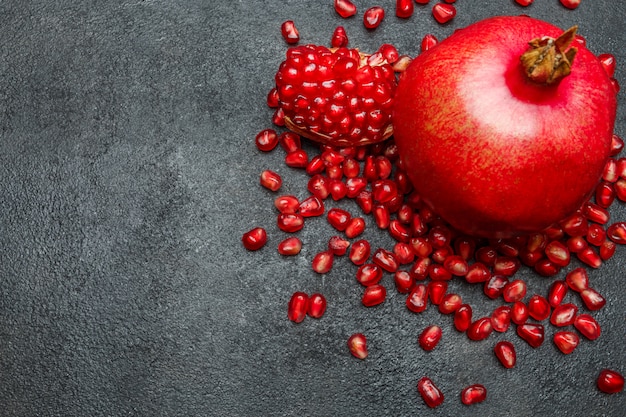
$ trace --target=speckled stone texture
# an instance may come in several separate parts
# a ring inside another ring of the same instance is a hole
[[[595,342],[584,341],[569,358],[559,353],[549,339],[555,330],[547,325],[547,341],[536,351],[510,333],[493,335],[485,342],[471,342],[451,328],[451,317],[440,316],[432,307],[418,316],[407,311],[388,274],[383,281],[390,289],[386,303],[370,310],[360,306],[360,290],[348,259],[338,259],[332,272],[321,277],[308,268],[313,255],[324,247],[332,231],[323,219],[312,219],[299,235],[305,243],[301,257],[282,259],[274,249],[284,235],[275,227],[274,195],[257,184],[262,169],[274,169],[285,177],[282,192],[305,196],[306,175],[283,166],[281,150],[262,156],[253,144],[255,133],[272,125],[265,98],[286,48],[279,31],[281,21],[294,18],[304,42],[328,44],[334,26],[344,24],[352,45],[369,51],[388,41],[405,53],[417,55],[423,34],[433,33],[440,38],[478,19],[498,14],[525,14],[549,20],[564,28],[577,23],[593,52],[614,52],[618,61],[617,78],[626,85],[626,10],[621,0],[584,0],[576,11],[565,10],[557,0],[540,0],[523,9],[510,0],[459,0],[457,18],[442,27],[431,18],[430,6],[418,6],[409,20],[395,18],[393,1],[382,2],[388,15],[376,32],[365,31],[359,16],[375,2],[358,2],[359,17],[342,21],[332,9],[332,1],[260,0],[226,1],[4,1],[0,5],[0,416],[403,416],[626,416],[626,393],[609,396],[595,390],[595,377],[603,366],[625,372],[626,299],[623,288],[626,263],[626,247],[601,269],[590,272],[592,285],[607,297],[607,307],[594,314],[603,327],[603,336]],[[323,292],[330,303],[325,317],[295,325],[286,319],[286,301],[294,291]],[[435,410],[427,409],[415,390],[418,379],[428,374],[446,394],[446,403]],[[491,352],[496,340],[512,339],[518,348],[518,366],[512,370],[502,369]],[[450,287],[474,305],[475,315],[486,315],[495,307],[476,288],[455,280]],[[246,253],[240,242],[241,234],[256,225],[266,226],[270,243],[258,253]],[[415,342],[421,329],[433,323],[443,326],[443,339],[433,352],[423,352]],[[363,362],[350,356],[344,342],[357,330],[369,336],[370,356]],[[460,403],[461,388],[479,382],[488,388],[487,402],[469,408]],[[370,222],[365,236],[376,246],[392,247],[390,238]],[[523,271],[531,292],[545,292],[551,281]],[[626,112],[622,90],[616,132],[626,138]],[[626,219],[626,208],[617,204],[613,211],[615,218]],[[352,201],[337,205],[356,210]]]

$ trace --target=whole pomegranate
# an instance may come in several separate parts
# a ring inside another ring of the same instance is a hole
[[[598,182],[609,154],[616,111],[616,92],[600,62],[584,45],[575,39],[575,27],[565,32],[550,24],[532,17],[490,17],[458,31],[414,60],[400,78],[394,101],[392,119],[398,151],[410,179],[423,200],[454,227],[468,234],[487,237],[505,237],[544,229],[576,211],[589,198]]]

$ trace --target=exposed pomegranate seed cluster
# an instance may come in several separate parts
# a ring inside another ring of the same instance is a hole
[[[613,135],[612,154],[594,196],[575,213],[542,232],[508,239],[483,239],[457,233],[424,203],[413,190],[401,163],[393,139],[386,140],[390,132],[389,108],[395,87],[395,73],[402,71],[410,61],[390,45],[384,45],[372,56],[346,47],[347,35],[340,25],[332,35],[332,47],[305,45],[290,48],[276,75],[276,86],[268,95],[268,105],[276,110],[273,120],[277,130],[286,125],[291,130],[280,133],[270,128],[262,130],[254,140],[259,151],[269,152],[280,146],[285,152],[285,164],[309,176],[306,199],[280,193],[282,178],[272,170],[261,172],[260,185],[276,193],[277,227],[289,236],[276,245],[282,256],[298,256],[304,243],[295,234],[312,218],[323,216],[337,233],[328,237],[328,246],[313,257],[310,268],[318,274],[331,273],[335,257],[347,257],[354,266],[354,278],[362,288],[361,305],[372,308],[385,302],[388,290],[382,282],[385,274],[392,275],[396,293],[402,294],[407,310],[418,314],[433,306],[443,315],[453,316],[453,327],[473,341],[487,340],[493,332],[513,334],[510,339],[496,342],[492,351],[504,368],[515,368],[517,360],[515,345],[521,341],[533,348],[542,347],[546,338],[546,326],[553,326],[552,343],[565,355],[572,354],[583,338],[592,341],[601,336],[601,327],[593,313],[605,306],[606,300],[590,283],[587,268],[599,268],[614,255],[617,245],[626,245],[626,222],[611,222],[608,208],[616,201],[626,202],[626,158],[618,157],[625,144],[617,135]],[[326,310],[326,300],[322,294],[295,292],[287,305],[287,319],[300,324],[306,317],[321,318]],[[501,302],[490,314],[475,318],[471,305],[459,294],[447,291],[450,280],[463,280],[470,285],[479,285],[487,298]],[[564,275],[564,279],[555,280],[546,294],[529,294],[527,283],[515,275],[522,268],[530,268],[543,278]],[[417,391],[429,408],[443,404],[444,394],[428,376],[417,381]],[[437,324],[429,324],[416,335],[417,344],[426,351],[435,350],[444,333]],[[604,393],[623,391],[624,378],[618,371],[606,369],[597,377],[597,387]],[[390,248],[375,247],[360,237],[369,224],[390,234],[395,244]],[[487,390],[483,384],[474,384],[459,390],[462,403],[469,405],[487,400]],[[266,245],[268,238],[264,228],[257,227],[242,235],[243,246],[256,251]],[[347,339],[348,351],[360,360],[368,356],[366,335],[357,332]],[[433,15],[442,23],[452,18],[456,12],[450,2],[435,4]],[[358,12],[350,0],[334,0],[335,11],[346,19]],[[371,8],[364,13],[366,27],[376,27],[385,16],[381,8]],[[397,1],[396,15],[401,18],[410,17],[414,6],[412,1]],[[290,43],[299,35],[292,22],[285,22],[282,29],[286,41]],[[301,136],[314,139],[319,150],[312,156],[303,149]],[[612,78],[616,62],[611,54],[603,54],[599,58]],[[354,211],[332,206],[335,201],[352,199],[358,208]],[[437,44],[437,39],[428,34],[422,41],[422,52]],[[561,2],[568,7],[576,7],[578,2]],[[516,1],[523,6],[533,1]],[[580,302],[564,302],[573,297]],[[327,143],[346,145],[338,148]]]

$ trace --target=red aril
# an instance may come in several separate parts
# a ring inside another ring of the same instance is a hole
[[[267,234],[264,228],[257,227],[245,232],[242,236],[242,241],[243,245],[247,250],[254,251],[261,249],[267,242]]]
[[[421,42],[421,51],[422,53],[432,48],[437,45],[439,41],[438,40],[435,36],[431,34],[426,34],[423,38]]]
[[[541,324],[533,323],[525,323],[517,327],[517,334],[524,340],[533,348],[537,348],[543,343],[544,339],[544,328]]]
[[[274,201],[274,205],[280,213],[291,214],[297,213],[295,212],[299,210],[300,203],[296,197],[292,195],[285,195],[277,197]]]
[[[283,22],[281,26],[281,34],[285,41],[289,44],[295,44],[299,42],[300,38],[299,33],[296,27],[294,22],[292,20],[288,20]]]
[[[342,256],[346,254],[348,249],[351,243],[347,240],[337,235],[329,237],[328,248],[334,255],[338,256]]]
[[[444,395],[442,391],[435,385],[431,379],[427,377],[423,377],[418,381],[417,388],[419,393],[428,407],[434,408],[440,405],[444,402]]]
[[[511,307],[507,305],[503,305],[496,308],[492,313],[491,318],[491,322],[493,329],[498,332],[506,332],[510,326],[511,318]]]
[[[400,18],[407,18],[411,17],[414,11],[414,0],[396,0],[396,16]]]
[[[597,386],[599,390],[605,393],[612,394],[620,392],[623,390],[625,382],[624,376],[620,373],[614,370],[608,369],[603,369],[600,373],[597,378]]]
[[[347,343],[350,353],[355,357],[362,360],[366,358],[368,354],[367,341],[366,337],[361,333],[355,333],[349,337]]]
[[[472,316],[473,312],[471,306],[468,304],[463,304],[454,312],[454,325],[457,331],[464,332],[468,329],[472,322]]]
[[[432,325],[425,328],[420,334],[418,338],[418,342],[421,348],[426,351],[430,351],[434,349],[439,342],[442,336],[442,331],[440,327],[436,325]]]
[[[411,289],[414,283],[413,277],[406,271],[401,270],[395,272],[394,277],[394,281],[396,289],[399,293],[404,294],[408,293]]]
[[[563,280],[558,280],[553,282],[553,283],[550,287],[547,299],[551,307],[556,307],[561,304],[567,293],[568,289],[567,283]]]
[[[587,288],[580,293],[580,296],[587,309],[593,311],[603,308],[606,303],[606,299],[596,290],[592,288]]]
[[[490,317],[482,317],[472,322],[466,332],[468,338],[471,340],[477,341],[486,339],[492,333],[493,329],[492,323]]]
[[[383,7],[378,6],[373,6],[366,10],[363,16],[363,20],[364,26],[368,29],[372,30],[378,27],[382,22],[384,18],[385,14]]]
[[[616,112],[616,96],[608,76],[595,55],[581,45],[576,44],[575,63],[571,68],[567,63],[575,52],[570,46],[574,31],[563,32],[551,24],[526,16],[489,18],[457,31],[434,48],[416,57],[400,78],[394,101],[393,112],[394,136],[400,157],[416,191],[442,217],[460,231],[473,235],[500,237],[543,230],[579,209],[593,192],[609,155]],[[565,60],[552,71],[553,63],[544,60],[540,66],[537,62],[540,52],[549,42]]]
[[[308,306],[307,311],[307,315],[313,318],[321,318],[324,314],[326,310],[327,304],[326,298],[322,294],[318,293],[313,293],[309,298]]]
[[[432,10],[432,14],[435,19],[438,23],[443,24],[448,22],[453,19],[456,15],[456,9],[453,5],[444,3],[438,3],[433,6]]]
[[[292,296],[288,304],[288,316],[289,320],[298,323],[302,322],[306,316],[308,308],[309,298],[307,294],[303,292],[295,292]]]
[[[380,304],[384,302],[386,297],[386,288],[382,285],[378,284],[374,284],[366,287],[363,293],[361,301],[364,306],[369,307],[375,306]]]
[[[445,296],[446,296],[448,285],[447,281],[430,281],[427,286],[428,296],[431,303],[438,306],[443,301]]]
[[[346,210],[334,207],[328,211],[327,215],[327,219],[330,225],[334,227],[337,231],[345,231],[352,217],[350,213]]]
[[[460,307],[463,303],[462,298],[460,295],[453,293],[445,294],[441,301],[438,305],[438,309],[440,313],[445,314],[452,314],[456,312]]]
[[[567,284],[572,290],[580,293],[581,292],[589,287],[589,278],[587,272],[584,268],[576,268],[568,273],[565,279]]]
[[[571,303],[567,303],[556,306],[552,313],[550,319],[551,324],[558,327],[563,327],[568,326],[574,324],[575,319],[578,312],[577,306]]]
[[[560,0],[560,3],[565,7],[569,9],[573,9],[577,8],[580,4],[581,0]]]
[[[533,0],[515,0],[517,4],[518,4],[525,7],[528,6],[533,3]]]
[[[461,391],[461,399],[462,403],[466,405],[470,405],[482,402],[486,400],[487,395],[487,391],[483,384],[475,384],[469,386],[465,388]]]
[[[567,354],[571,354],[575,349],[578,345],[580,340],[577,334],[573,332],[569,331],[559,331],[554,334],[553,338],[553,342],[562,353]]]
[[[483,287],[483,291],[489,298],[494,299],[498,298],[503,292],[505,287],[509,282],[508,278],[502,275],[494,275],[485,282]]]
[[[304,227],[304,217],[297,213],[280,213],[277,218],[277,225],[279,229],[283,231],[288,233],[292,233],[296,232],[300,230]]]
[[[551,311],[551,308],[549,303],[545,297],[535,294],[528,300],[527,304],[530,317],[534,318],[535,320],[540,321],[547,319],[550,315]]]
[[[368,259],[370,255],[371,250],[371,246],[367,240],[362,239],[353,243],[350,248],[349,255],[350,260],[356,265],[361,265],[365,263]]]
[[[525,281],[521,279],[517,279],[506,284],[503,289],[502,294],[503,298],[506,302],[511,303],[522,300],[525,296],[527,291],[527,286]]]
[[[343,47],[347,47],[349,40],[345,28],[342,26],[337,26],[333,32],[331,39],[331,47],[336,48]]]
[[[334,0],[334,7],[336,12],[343,18],[347,18],[352,16],[357,13],[357,9],[354,3],[350,0]]]
[[[307,198],[301,202],[298,207],[298,212],[301,216],[306,217],[312,217],[321,216],[325,211],[325,206],[322,200],[320,200],[317,196],[313,195]]]
[[[518,301],[512,304],[511,311],[511,321],[516,324],[519,325],[524,323],[528,320],[529,316],[528,308],[527,308],[526,304],[521,301]]]
[[[258,149],[264,152],[269,152],[273,150],[278,144],[278,136],[275,130],[271,129],[264,129],[257,134],[255,138],[255,143]]]
[[[598,55],[598,58],[603,66],[606,72],[609,77],[613,77],[614,75],[615,70],[616,66],[616,60],[614,56],[614,55],[607,53],[603,53]]]
[[[503,366],[509,369],[514,367],[516,363],[516,351],[513,344],[508,341],[500,341],[495,344],[494,351],[495,355]]]
[[[293,236],[285,239],[278,244],[278,253],[284,256],[294,256],[300,253],[302,246],[302,241],[297,237]]]
[[[585,337],[590,340],[594,340],[598,338],[601,334],[601,328],[599,324],[591,315],[587,314],[581,314],[575,317],[574,323],[574,327]]]
[[[367,263],[359,267],[356,274],[356,280],[362,285],[367,287],[373,285],[378,284],[382,278],[383,274],[382,269],[378,265],[371,263]]]
[[[428,304],[428,287],[424,284],[416,284],[413,288],[409,294],[406,299],[406,305],[409,310],[415,313],[423,312],[427,308]]]

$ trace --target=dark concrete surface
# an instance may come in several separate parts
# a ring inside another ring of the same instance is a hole
[[[410,416],[626,416],[626,394],[608,396],[595,390],[595,375],[606,366],[626,373],[625,247],[600,270],[590,271],[592,284],[608,298],[607,307],[594,314],[603,327],[603,336],[594,343],[584,340],[572,356],[561,355],[549,340],[555,329],[547,326],[547,343],[534,351],[510,332],[474,344],[450,328],[451,318],[440,316],[433,308],[418,316],[405,310],[402,297],[391,291],[385,305],[371,310],[360,306],[360,292],[347,259],[339,259],[331,273],[320,277],[307,268],[313,255],[324,247],[331,231],[322,218],[309,222],[300,235],[305,243],[301,257],[282,260],[274,248],[283,235],[274,227],[273,194],[258,186],[258,174],[267,167],[279,171],[286,180],[282,190],[302,196],[307,177],[282,165],[282,151],[260,156],[253,143],[254,134],[272,123],[264,99],[286,48],[278,32],[281,21],[294,18],[304,41],[327,44],[335,25],[344,24],[353,45],[367,51],[391,41],[404,53],[417,54],[421,37],[429,32],[443,38],[457,28],[491,15],[528,13],[566,28],[577,23],[593,52],[613,52],[618,60],[617,78],[626,86],[626,9],[621,0],[584,0],[576,11],[565,10],[557,0],[539,0],[525,10],[510,0],[458,0],[458,17],[444,27],[434,23],[428,7],[418,6],[412,19],[399,21],[393,14],[394,1],[380,2],[389,12],[380,29],[367,33],[359,18],[343,21],[333,12],[332,1],[245,0],[241,1],[134,1],[4,1],[0,9],[0,416]],[[293,291],[324,292],[330,303],[324,318],[295,325],[286,320],[286,302]],[[445,391],[448,400],[439,409],[428,410],[416,392],[416,381],[427,374]],[[499,366],[491,352],[495,341],[508,338],[517,342],[519,366],[509,371]],[[267,227],[271,242],[261,252],[247,253],[240,243],[241,233],[259,224]],[[427,354],[416,346],[417,332],[432,322],[444,328],[443,342]],[[350,333],[365,332],[370,340],[370,358],[360,362],[349,355],[344,344]],[[475,306],[476,314],[487,314],[494,306],[474,287],[455,281],[450,286]],[[462,387],[481,382],[490,390],[486,403],[465,408],[457,398]],[[522,271],[531,291],[545,292],[550,281]],[[365,234],[374,244],[390,247],[389,237],[372,227]],[[622,90],[616,132],[626,138],[624,95]],[[613,211],[615,218],[626,219],[626,207],[617,205]],[[361,13],[376,2],[357,1]]]

